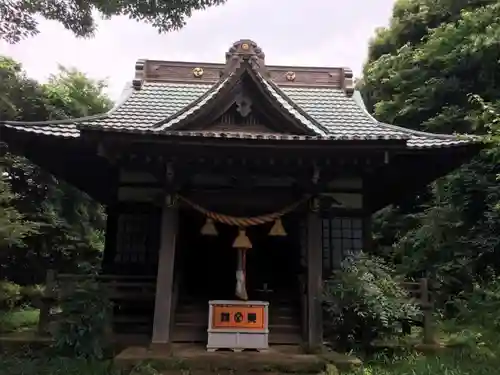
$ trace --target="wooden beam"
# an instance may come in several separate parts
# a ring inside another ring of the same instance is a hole
[[[163,206],[162,212],[160,234],[160,241],[156,290],[152,342],[152,347],[163,346],[167,346],[170,342],[170,336],[171,320],[173,316],[172,305],[172,299],[174,275],[174,265],[178,220],[178,213],[177,208],[166,199]]]
[[[307,291],[308,309],[307,313],[308,319],[308,333],[307,342],[309,350],[313,352],[318,350],[321,347],[323,338],[322,309],[322,221],[318,212],[309,212],[307,218],[307,269],[308,273],[307,280]]]

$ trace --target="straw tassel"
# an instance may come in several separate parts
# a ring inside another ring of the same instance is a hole
[[[282,222],[280,218],[279,218],[275,220],[274,224],[269,233],[270,236],[285,236],[288,234],[287,233],[284,228]]]
[[[202,235],[211,236],[217,236],[218,234],[217,230],[214,223],[213,219],[207,217],[206,221],[204,225],[201,229],[201,233]]]
[[[238,249],[238,261],[236,275],[236,282],[235,295],[240,299],[246,301],[248,300],[248,296],[246,286],[246,249]]]
[[[239,249],[250,249],[252,248],[252,244],[250,240],[246,234],[246,232],[245,228],[239,228],[239,232],[237,237],[236,238],[233,243],[233,247]]]

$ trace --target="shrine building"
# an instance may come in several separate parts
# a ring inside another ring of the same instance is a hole
[[[352,70],[346,68],[267,65],[262,49],[250,39],[235,42],[220,63],[207,63],[140,60],[135,64],[135,77],[117,105],[106,114],[66,120],[24,123],[2,122],[0,135],[10,149],[85,192],[107,208],[107,229],[101,274],[153,280],[154,291],[150,298],[124,303],[115,311],[116,331],[143,334],[152,345],[188,342],[206,343],[210,301],[234,301],[234,307],[214,306],[211,319],[217,327],[266,327],[269,343],[317,346],[322,344],[322,283],[348,254],[370,249],[370,218],[374,212],[411,194],[416,194],[431,182],[453,170],[477,153],[477,144],[466,138],[415,131],[379,122],[368,113],[354,87]],[[267,312],[255,304],[244,317],[237,311],[239,301],[261,301]],[[135,316],[137,323],[119,324],[124,313]]]

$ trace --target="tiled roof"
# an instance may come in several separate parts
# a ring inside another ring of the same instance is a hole
[[[278,103],[284,112],[288,113],[291,117],[299,122],[304,129],[307,129],[317,135],[328,136],[328,131],[321,126],[318,122],[299,107],[279,89],[276,85],[264,78],[260,72],[256,71],[252,64],[244,63],[233,72],[229,74],[226,78],[222,79],[210,88],[204,95],[193,101],[192,105],[185,107],[183,110],[153,126],[153,131],[163,132],[176,129],[181,124],[189,121],[190,118],[194,118],[204,109],[208,107],[220,97],[224,97],[224,91],[229,91],[238,84],[245,73],[257,82],[262,88],[264,92],[263,96],[267,96],[270,101]]]
[[[267,92],[275,98],[285,110],[310,129],[314,130],[315,136],[305,136],[274,134],[257,134],[173,131],[169,129],[174,123],[187,116],[215,96],[225,83],[224,79],[215,85],[188,83],[150,82],[146,81],[139,90],[130,87],[122,101],[112,110],[106,114],[79,119],[44,122],[21,123],[17,122],[3,122],[4,127],[35,133],[62,137],[79,137],[81,127],[126,132],[138,132],[152,134],[163,134],[171,136],[197,136],[227,138],[308,140],[357,140],[394,139],[407,140],[408,148],[435,148],[452,146],[471,142],[455,136],[418,132],[378,122],[366,111],[358,93],[351,97],[347,96],[344,91],[338,88],[294,87],[279,87],[260,76]]]

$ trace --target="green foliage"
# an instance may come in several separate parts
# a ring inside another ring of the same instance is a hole
[[[53,1],[45,0],[14,0],[0,2],[0,37],[12,43],[17,42],[21,39],[38,34],[38,25],[37,16],[60,22],[64,27],[80,37],[88,37],[93,35],[96,30],[96,14],[106,18],[121,15],[127,15],[132,19],[150,24],[161,32],[165,32],[182,28],[185,24],[185,19],[190,17],[194,11],[201,10],[225,3],[226,0],[180,0],[176,1],[166,0],[135,1],[117,0],[95,0],[82,2],[57,0]]]
[[[367,347],[377,338],[388,337],[398,333],[403,320],[417,319],[420,313],[419,308],[410,299],[406,291],[401,284],[401,279],[397,277],[394,269],[379,258],[360,253],[359,257],[348,259],[344,262],[341,270],[335,271],[330,279],[325,283],[324,294],[324,304],[327,317],[325,331],[326,335],[333,344],[349,348],[357,344]]]
[[[29,236],[37,233],[37,224],[26,220],[23,216],[12,204],[16,197],[12,192],[11,188],[2,172],[0,168],[0,248],[5,247],[16,246],[20,247],[24,244],[23,240]]]
[[[114,367],[110,361],[89,361],[85,359],[73,359],[50,356],[26,357],[10,356],[0,357],[0,373],[3,375],[126,375]]]
[[[24,305],[32,305],[32,303],[36,305],[43,293],[44,287],[40,285],[33,285],[24,287],[14,283],[7,281],[0,281],[0,309],[10,309]]]
[[[500,332],[500,317],[498,314],[500,307],[500,278],[496,278],[492,282],[488,283],[487,287],[476,284],[471,292],[464,292],[460,293],[457,299],[451,302],[457,309],[457,314],[455,320],[463,325],[473,322],[476,326],[485,327],[492,332]]]
[[[22,298],[21,293],[21,286],[11,282],[5,281],[0,281],[0,309],[5,309],[9,310],[14,308],[20,302]]]
[[[0,185],[0,204],[5,205],[5,210],[0,212],[0,223],[5,220],[11,220],[12,226],[0,226],[0,275],[23,285],[37,284],[44,281],[47,267],[64,272],[82,272],[86,264],[97,265],[103,248],[105,220],[104,210],[102,206],[80,191],[46,172],[26,159],[6,152],[2,160],[3,179]],[[60,68],[58,74],[52,76],[48,83],[41,85],[27,78],[20,65],[8,58],[0,57],[0,120],[36,121],[93,115],[104,112],[111,107],[111,103],[103,93],[104,82],[89,79],[77,71]]]
[[[356,371],[348,372],[347,375],[467,375],[471,374],[478,375],[488,375],[498,373],[498,367],[500,364],[500,360],[490,353],[485,353],[481,350],[455,350],[433,356],[413,353],[395,357],[391,356],[381,356],[369,362],[362,368]]]
[[[16,332],[27,329],[32,329],[36,327],[38,323],[39,319],[39,310],[30,308],[20,308],[7,311],[0,311],[0,333],[9,333]]]
[[[496,374],[500,365],[500,358],[498,354],[500,350],[498,310],[500,306],[500,282],[497,278],[488,288],[477,286],[471,291],[460,293],[453,302],[458,312],[456,319],[444,321],[440,326],[444,342],[448,344],[449,348],[439,351],[433,355],[404,351],[395,355],[380,353],[366,361],[362,369],[350,372],[349,375],[399,375],[403,374],[420,375],[441,375]]]
[[[500,90],[496,84],[499,78],[497,63],[500,53],[500,47],[497,42],[500,35],[500,6],[499,2],[473,1],[464,2],[464,8],[459,8],[454,5],[453,22],[436,23],[442,16],[433,21],[418,17],[429,1],[412,0],[404,13],[407,21],[401,31],[399,20],[395,19],[391,28],[384,31],[384,33],[400,40],[390,52],[382,55],[374,54],[377,58],[369,61],[364,70],[364,97],[368,99],[368,106],[374,108],[375,114],[380,120],[398,124],[416,129],[428,129],[449,133],[455,131],[463,132],[479,128],[483,125],[479,111],[468,102],[468,93],[480,94],[486,101],[499,97]],[[422,26],[411,23],[413,16],[420,22],[431,22]],[[433,1],[447,8],[450,1]],[[442,13],[439,6],[433,6],[431,12]],[[410,36],[411,27],[420,38]]]
[[[110,318],[110,314],[112,306],[105,291],[105,289],[98,283],[90,279],[75,285],[66,292],[60,304],[61,310],[60,319],[55,336],[55,349],[60,355],[74,356],[89,359],[103,359],[106,351],[109,347]]]
[[[105,81],[90,79],[80,72],[75,69],[67,69],[60,65],[58,73],[50,76],[48,83],[43,85],[44,91],[49,103],[49,107],[53,116],[58,119],[82,117],[107,112],[112,106],[112,101],[102,92],[106,87]]]
[[[98,361],[81,358],[73,358],[50,356],[43,355],[43,353],[32,353],[28,356],[14,355],[0,355],[0,373],[3,375],[157,375],[161,373],[150,363],[141,363],[129,370],[117,368],[111,361],[107,360]]]
[[[471,162],[437,182],[416,199],[408,199],[398,207],[391,207],[376,215],[374,226],[378,253],[386,259],[396,262],[400,272],[410,277],[427,277],[431,281],[439,307],[449,306],[447,300],[463,291],[470,292],[475,284],[488,282],[500,269],[499,212],[500,187],[497,179],[499,174],[498,121],[496,121],[500,100],[498,61],[500,57],[500,2],[486,0],[401,0],[396,3],[389,28],[378,30],[370,48],[370,58],[364,69],[364,77],[359,86],[368,105],[378,119],[414,129],[449,133],[458,132],[470,132],[483,135],[491,146]]]

